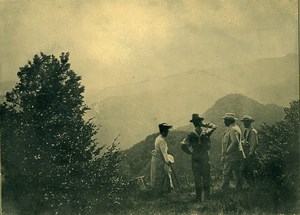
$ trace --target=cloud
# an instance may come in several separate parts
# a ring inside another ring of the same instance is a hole
[[[234,63],[244,63],[258,58],[280,56],[297,51],[297,1],[274,1],[269,0],[253,1],[220,0],[144,1],[130,0],[98,1],[94,0],[58,1],[34,1],[25,0],[21,1],[6,1],[0,2],[1,49],[0,54],[0,78],[5,80],[16,79],[16,74],[18,67],[23,65],[37,53],[41,51],[51,54],[57,54],[67,51],[71,52],[71,60],[72,68],[83,77],[84,84],[89,88],[99,88],[141,80],[153,76],[165,76],[195,68],[219,67]]]

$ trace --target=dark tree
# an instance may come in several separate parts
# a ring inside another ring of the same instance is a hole
[[[117,170],[118,166],[119,152],[115,145],[109,148],[103,156],[98,156],[104,147],[98,148],[93,138],[97,131],[97,126],[90,120],[84,121],[84,115],[88,109],[83,100],[84,87],[80,83],[81,77],[77,75],[70,69],[69,54],[62,53],[58,60],[52,55],[35,55],[32,62],[21,68],[18,74],[20,81],[11,92],[7,92],[5,102],[0,106],[2,139],[1,140],[3,173],[5,177],[3,192],[3,199],[9,197],[19,203],[19,208],[25,213],[32,214],[33,208],[36,214],[43,210],[55,210],[67,213],[91,210],[90,198],[99,195],[98,200],[109,192],[113,193],[114,190],[111,179],[120,180],[113,186],[118,186],[123,178],[118,178]],[[111,171],[102,165],[116,169]]]
[[[299,100],[296,101],[291,101],[290,106],[291,107],[285,108],[285,116],[283,120],[277,122],[272,125],[263,125],[259,131],[259,143],[257,151],[258,153],[258,159],[259,163],[258,174],[260,181],[264,182],[264,189],[271,192],[270,197],[273,197],[274,208],[279,208],[284,207],[289,208],[293,213],[294,206],[296,199],[297,191],[299,184],[299,159],[300,155],[299,146],[299,126],[300,122],[299,111]],[[285,207],[287,204],[292,204],[292,206]]]

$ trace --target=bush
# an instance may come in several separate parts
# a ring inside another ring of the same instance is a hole
[[[300,121],[299,114],[299,100],[296,101],[292,101],[289,108],[285,108],[285,115],[284,119],[272,125],[264,124],[259,131],[259,143],[257,151],[258,159],[259,163],[257,175],[259,180],[262,182],[263,191],[270,193],[269,197],[273,199],[275,210],[286,210],[292,206],[292,210],[295,207],[299,177],[299,126]]]

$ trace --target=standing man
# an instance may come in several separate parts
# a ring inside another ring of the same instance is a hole
[[[192,119],[189,121],[193,123],[195,130],[187,135],[185,139],[181,142],[181,146],[182,150],[191,156],[192,168],[195,183],[196,201],[202,202],[202,189],[204,192],[204,200],[210,199],[210,164],[208,151],[210,148],[210,136],[217,127],[211,123],[204,124],[203,121],[205,119],[197,114],[192,114]],[[188,148],[191,147],[192,151]]]
[[[223,164],[223,180],[221,189],[224,191],[228,190],[231,178],[233,172],[236,177],[237,182],[236,186],[237,190],[242,188],[242,183],[241,166],[243,158],[243,149],[241,146],[241,130],[236,124],[236,119],[234,113],[226,113],[224,117],[223,116],[225,126],[228,127],[224,134],[222,141],[222,153],[221,160]]]
[[[167,143],[165,139],[169,133],[169,129],[173,126],[166,123],[162,123],[160,124],[159,125],[159,130],[160,134],[156,137],[154,145],[154,150],[152,151],[151,166],[150,178],[151,180],[151,185],[155,193],[159,195],[162,195],[171,191],[173,187],[172,179],[170,174],[171,156],[168,155],[168,147]]]
[[[243,135],[243,142],[242,140],[244,150],[246,157],[246,158],[243,163],[242,168],[242,174],[243,176],[246,180],[249,186],[252,186],[254,183],[254,175],[253,170],[254,172],[255,158],[255,152],[258,142],[257,130],[252,127],[252,124],[254,121],[250,115],[246,115],[240,120],[244,123],[244,127],[245,129]]]

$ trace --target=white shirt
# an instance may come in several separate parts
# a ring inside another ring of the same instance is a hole
[[[166,143],[165,137],[164,137],[161,135],[159,135],[155,140],[154,146],[156,153],[160,154],[159,152],[161,152],[161,156],[162,155],[166,163],[169,163],[168,155],[167,151],[168,151],[167,141]]]
[[[250,152],[248,153],[253,154],[254,154],[256,147],[258,143],[258,139],[257,130],[250,126],[250,127],[245,129],[244,134],[244,140],[245,138],[244,142],[248,141],[248,143],[250,147]],[[249,138],[248,139],[248,140],[245,139]]]

